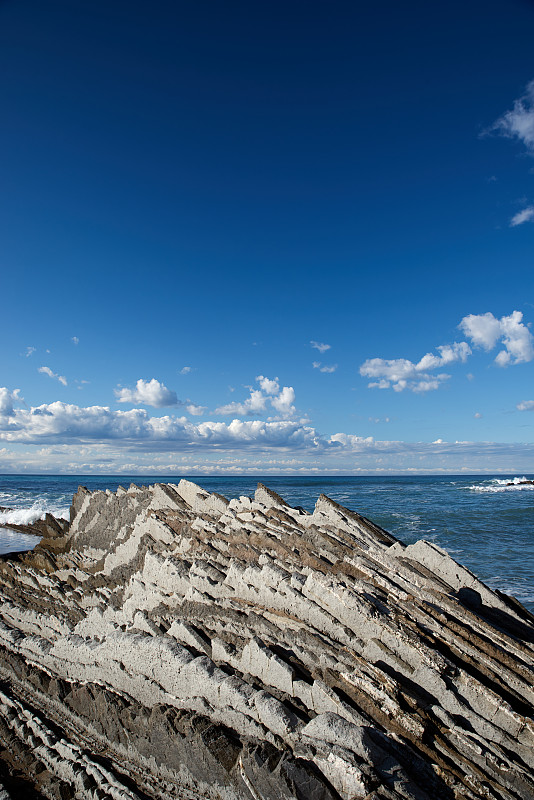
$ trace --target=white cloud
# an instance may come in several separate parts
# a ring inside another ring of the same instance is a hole
[[[234,420],[229,423],[209,421],[199,423],[173,415],[151,418],[145,409],[112,410],[108,407],[81,407],[56,401],[33,408],[14,408],[19,393],[0,389],[0,406],[8,413],[0,427],[0,472],[108,472],[128,474],[258,474],[259,467],[264,474],[370,474],[488,472],[524,474],[530,468],[534,457],[534,444],[512,444],[488,442],[449,442],[439,439],[434,442],[379,441],[351,433],[324,435],[300,420]],[[525,409],[534,407],[534,401],[525,401]]]
[[[11,392],[5,387],[0,387],[0,417],[11,417],[14,413],[14,404],[22,401],[19,395],[21,390],[17,389]]]
[[[407,359],[389,359],[375,358],[366,360],[360,368],[360,374],[365,377],[379,379],[368,384],[369,388],[387,389],[392,388],[398,392],[408,390],[417,393],[421,393],[438,389],[441,384],[451,376],[447,374],[430,375],[427,370],[432,370],[457,361],[465,362],[472,351],[465,341],[438,347],[439,355],[428,353],[421,358],[419,362],[415,363]]]
[[[189,373],[192,371],[192,367],[190,366],[185,366],[180,370],[180,374],[184,375]]]
[[[65,377],[55,373],[47,366],[43,366],[38,368],[38,372],[48,375],[50,378],[57,379],[62,385],[67,386],[67,381]]]
[[[327,366],[329,365],[322,365],[322,362],[314,361],[312,365],[314,369],[319,369],[320,372],[325,373],[333,373],[337,370],[338,364]]]
[[[310,343],[311,346],[316,349],[320,352],[323,353],[330,349],[331,349],[331,345],[311,340]]]
[[[521,211],[514,215],[510,221],[510,227],[515,227],[529,221],[534,221],[534,206],[529,206]]]
[[[527,401],[523,401],[517,404],[517,409],[521,411],[534,411],[534,400],[529,400]]]
[[[251,390],[250,396],[242,403],[236,401],[217,408],[214,412],[221,415],[247,415],[262,414],[266,409],[266,405],[267,397],[259,390]]]
[[[119,403],[127,403],[147,405],[157,408],[179,405],[176,393],[168,389],[164,384],[154,378],[149,381],[141,379],[138,380],[134,389],[124,387],[114,390],[116,396]]]
[[[30,357],[35,351],[36,353],[36,348],[32,346],[27,346],[25,355],[26,357]]]
[[[470,314],[463,318],[458,326],[472,342],[476,346],[481,347],[487,350],[491,350],[496,344],[501,334],[501,330],[500,321],[494,317],[493,313],[488,312],[478,315]]]
[[[292,405],[295,400],[295,393],[293,388],[291,387],[284,386],[279,394],[271,398],[271,405],[284,417],[288,417],[295,413],[295,407]]]
[[[186,406],[186,410],[190,415],[197,416],[201,416],[207,411],[207,407],[193,404],[189,404]]]
[[[474,415],[475,418],[477,419],[481,419],[483,416],[480,412],[476,412]]]
[[[478,315],[469,315],[463,318],[459,327],[472,342],[476,346],[481,347],[488,351],[494,348],[499,340],[502,340],[504,347],[495,358],[497,365],[502,367],[508,365],[529,362],[534,358],[534,339],[527,326],[522,322],[523,314],[518,311],[513,311],[511,315],[498,319],[489,312]]]
[[[73,336],[72,338],[71,336],[71,341],[75,344],[73,345],[78,345],[79,343],[79,338],[77,336]]]
[[[372,445],[374,441],[373,437],[361,437],[353,434],[337,433],[329,437],[329,443],[351,450],[356,450],[366,445]]]
[[[422,357],[416,366],[417,371],[431,370],[436,368],[440,368],[448,364],[458,361],[465,362],[471,353],[469,345],[465,342],[461,342],[448,345],[441,346],[437,348],[440,354],[439,357],[432,353],[428,353]]]
[[[9,428],[0,429],[0,440],[12,442],[56,444],[97,441],[101,442],[120,441],[134,448],[163,450],[178,446],[184,447],[209,445],[224,446],[231,448],[252,445],[270,447],[291,446],[299,448],[309,444],[313,447],[317,437],[316,432],[299,421],[281,420],[269,421],[253,420],[247,421],[236,419],[229,423],[208,421],[196,424],[183,417],[172,416],[150,417],[145,409],[137,409],[113,411],[108,407],[97,406],[83,407],[58,401],[29,409],[13,409],[13,399],[17,399],[17,393],[6,390],[0,393],[0,401],[12,422]],[[291,402],[292,394],[292,389],[276,398],[283,410]]]
[[[277,377],[272,380],[261,375],[256,377],[256,381],[259,382],[261,389],[265,394],[272,395],[279,393],[279,380]]]
[[[507,111],[491,126],[490,131],[509,138],[514,138],[520,141],[532,155],[534,152],[534,80],[527,85],[525,94],[522,97],[515,101],[512,110]]]
[[[235,401],[215,409],[216,414],[228,416],[233,415],[253,416],[266,413],[268,404],[277,411],[279,415],[285,418],[292,416],[296,410],[293,405],[295,398],[295,393],[292,387],[285,386],[280,389],[279,378],[270,379],[260,374],[256,379],[260,386],[260,390],[250,387],[250,396],[243,402]]]
[[[416,363],[404,358],[392,359],[373,358],[366,361],[360,367],[361,376],[375,379],[368,384],[369,388],[387,389],[392,388],[397,392],[407,390],[417,393],[422,393],[438,389],[450,376],[446,373],[432,374],[432,371],[455,362],[465,363],[472,351],[468,343],[464,341],[438,347],[438,353],[427,353]],[[523,316],[520,311],[513,311],[511,315],[498,319],[490,312],[478,315],[472,314],[465,316],[458,326],[474,346],[490,351],[501,341],[504,347],[496,356],[495,363],[502,367],[512,364],[524,363],[534,359],[534,339],[527,326],[522,322]],[[467,377],[472,380],[471,372]]]

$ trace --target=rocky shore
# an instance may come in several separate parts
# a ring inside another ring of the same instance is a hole
[[[312,514],[293,507],[261,484],[254,497],[228,501],[187,481],[91,493],[81,487],[74,497],[69,524],[47,515],[36,530],[43,538],[34,551],[0,558],[0,798],[94,799],[267,800],[531,800],[534,796],[534,734],[533,713],[534,618],[516,600],[491,590],[437,546],[422,540],[408,547],[365,518],[321,495]]]

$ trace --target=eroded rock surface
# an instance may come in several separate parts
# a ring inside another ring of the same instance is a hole
[[[423,540],[407,547],[373,523],[321,495],[312,514],[294,508],[261,484],[254,497],[228,501],[187,481],[174,484],[91,493],[81,487],[72,502],[70,527],[48,518],[41,526],[42,541],[32,553],[0,559],[0,798],[159,798],[231,800],[401,800],[530,800],[534,797],[533,618],[518,602],[490,589],[436,546]]]

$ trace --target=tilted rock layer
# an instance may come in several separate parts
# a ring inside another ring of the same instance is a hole
[[[490,589],[436,546],[423,540],[408,547],[366,519],[321,495],[312,514],[291,507],[261,484],[254,497],[228,501],[187,481],[174,484],[91,493],[81,487],[73,500],[70,525],[49,517],[39,525],[43,540],[34,551],[0,560],[0,732],[2,797],[86,798],[124,800],[159,798],[231,800],[401,800],[530,800],[534,799],[533,618],[518,602]]]

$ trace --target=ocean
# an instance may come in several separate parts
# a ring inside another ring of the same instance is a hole
[[[341,504],[364,515],[408,544],[422,538],[436,543],[490,586],[512,595],[534,613],[534,485],[522,482],[534,479],[533,475],[485,476],[335,477],[293,477],[271,476],[241,477],[155,476],[1,475],[0,480],[0,505],[14,510],[0,513],[0,553],[32,548],[37,538],[14,532],[3,526],[7,523],[26,523],[36,520],[46,512],[67,518],[72,497],[80,484],[92,490],[116,490],[119,485],[146,485],[158,482],[178,482],[181,477],[187,477],[211,492],[215,491],[229,498],[253,494],[259,480],[276,491],[292,505],[299,505],[311,511],[319,494],[324,493]]]

